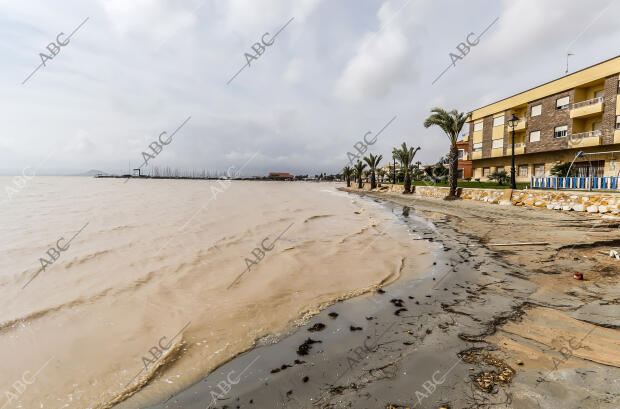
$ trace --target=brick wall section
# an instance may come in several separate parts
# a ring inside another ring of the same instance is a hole
[[[527,122],[526,153],[532,153],[549,151],[553,150],[568,149],[568,137],[562,138],[554,138],[554,130],[555,126],[568,125],[568,134],[572,133],[572,127],[569,109],[556,110],[556,100],[569,95],[569,103],[573,103],[574,99],[574,90],[571,90],[556,94],[528,103],[527,112]],[[533,131],[541,131],[540,142],[529,142],[529,133]],[[531,118],[531,108],[542,103],[542,114]]]
[[[473,152],[473,122],[472,122],[470,123],[469,124],[469,128],[468,145],[469,145],[468,150],[469,152]]]
[[[616,115],[616,109],[618,86],[618,74],[605,78],[604,99],[604,109],[602,121],[602,144],[613,144],[614,140],[615,121]]]
[[[493,115],[484,118],[483,132],[482,151],[482,158],[487,158],[491,157],[492,142],[493,120]]]

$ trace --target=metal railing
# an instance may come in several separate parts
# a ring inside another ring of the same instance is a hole
[[[571,134],[568,135],[568,141],[569,145],[580,145],[582,141],[586,138],[598,137],[599,139],[599,144],[600,142],[600,138],[602,134],[602,130],[595,130],[593,131],[583,132],[579,133]]]
[[[554,189],[590,190],[620,190],[620,177],[613,176],[605,177],[537,177],[531,176],[531,188]]]
[[[593,130],[595,131],[590,131],[578,133],[570,134],[569,136],[573,138],[578,138],[595,137],[603,135],[601,130]]]
[[[603,97],[597,97],[592,99],[580,102],[574,103],[570,106],[570,109],[575,109],[599,103],[603,103],[604,99]]]

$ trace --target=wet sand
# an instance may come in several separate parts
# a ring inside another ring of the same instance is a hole
[[[352,191],[383,202],[386,208],[403,218],[420,238],[434,245],[435,264],[423,278],[403,278],[375,293],[333,304],[276,344],[272,339],[262,340],[256,348],[230,361],[193,386],[150,409],[175,408],[422,408],[615,408],[620,407],[620,289],[619,284],[620,262],[602,253],[620,246],[619,221],[573,213],[490,205],[474,202],[416,198],[396,193],[374,193]],[[549,242],[546,246],[495,247],[492,243]],[[573,280],[575,270],[584,273],[583,281]]]

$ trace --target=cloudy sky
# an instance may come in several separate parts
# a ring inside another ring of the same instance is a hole
[[[386,0],[67,0],[62,2],[1,0],[0,5],[1,89],[0,174],[19,174],[25,167],[38,168],[38,174],[70,174],[95,169],[120,173],[142,164],[142,152],[165,131],[164,139],[191,117],[150,165],[217,170],[245,166],[243,175],[262,175],[269,171],[303,173],[338,172],[347,161],[347,153],[368,132],[376,133],[396,116],[369,150],[390,157],[392,147],[403,142],[422,147],[418,160],[431,164],[447,151],[447,138],[437,129],[425,129],[421,124],[432,106],[468,111],[565,74],[567,49],[571,52],[570,73],[620,54],[619,0],[512,0],[508,1]],[[268,40],[291,19],[268,48],[228,84],[232,76],[247,63],[244,54],[268,32]],[[451,65],[450,53],[473,32],[477,36],[498,18],[467,55]],[[40,53],[51,54],[45,47],[58,38],[62,41],[86,20],[66,45],[23,83],[42,62]],[[450,67],[434,85],[434,79]]]

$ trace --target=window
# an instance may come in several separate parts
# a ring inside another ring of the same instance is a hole
[[[461,159],[462,160],[464,156],[464,149],[459,149],[458,152],[458,159]]]
[[[486,177],[490,175],[490,169],[489,167],[485,167],[484,169],[483,167],[483,176]]]
[[[483,122],[479,122],[474,124],[474,132],[481,131],[483,130]]]
[[[616,122],[615,129],[620,129],[620,115],[618,116],[616,116]]]
[[[567,97],[563,97],[556,100],[556,109],[560,110],[563,109],[567,108],[569,104],[569,96],[565,96]]]
[[[545,165],[543,164],[535,164],[534,167],[534,176],[539,177],[541,177],[545,175]]]
[[[496,169],[496,170],[498,173],[501,172],[505,171],[505,167],[503,166],[498,166]]]
[[[457,178],[459,179],[463,179],[463,177],[464,169],[461,168],[457,170]]]
[[[518,176],[521,177],[527,177],[528,175],[528,165],[519,165],[518,168]]]
[[[554,136],[555,138],[559,138],[567,136],[567,126],[559,126],[554,128]]]
[[[503,139],[497,139],[492,141],[492,149],[496,149],[504,147],[503,146]]]
[[[495,117],[493,120],[493,126],[503,126],[504,124],[504,117],[503,115],[499,117]]]
[[[542,104],[537,105],[531,107],[531,117],[537,116],[541,115],[542,108]]]
[[[536,142],[540,141],[540,131],[533,131],[529,133],[531,134],[530,135],[529,140],[531,142]]]
[[[482,143],[475,143],[474,142],[473,147],[474,152],[482,151]]]

